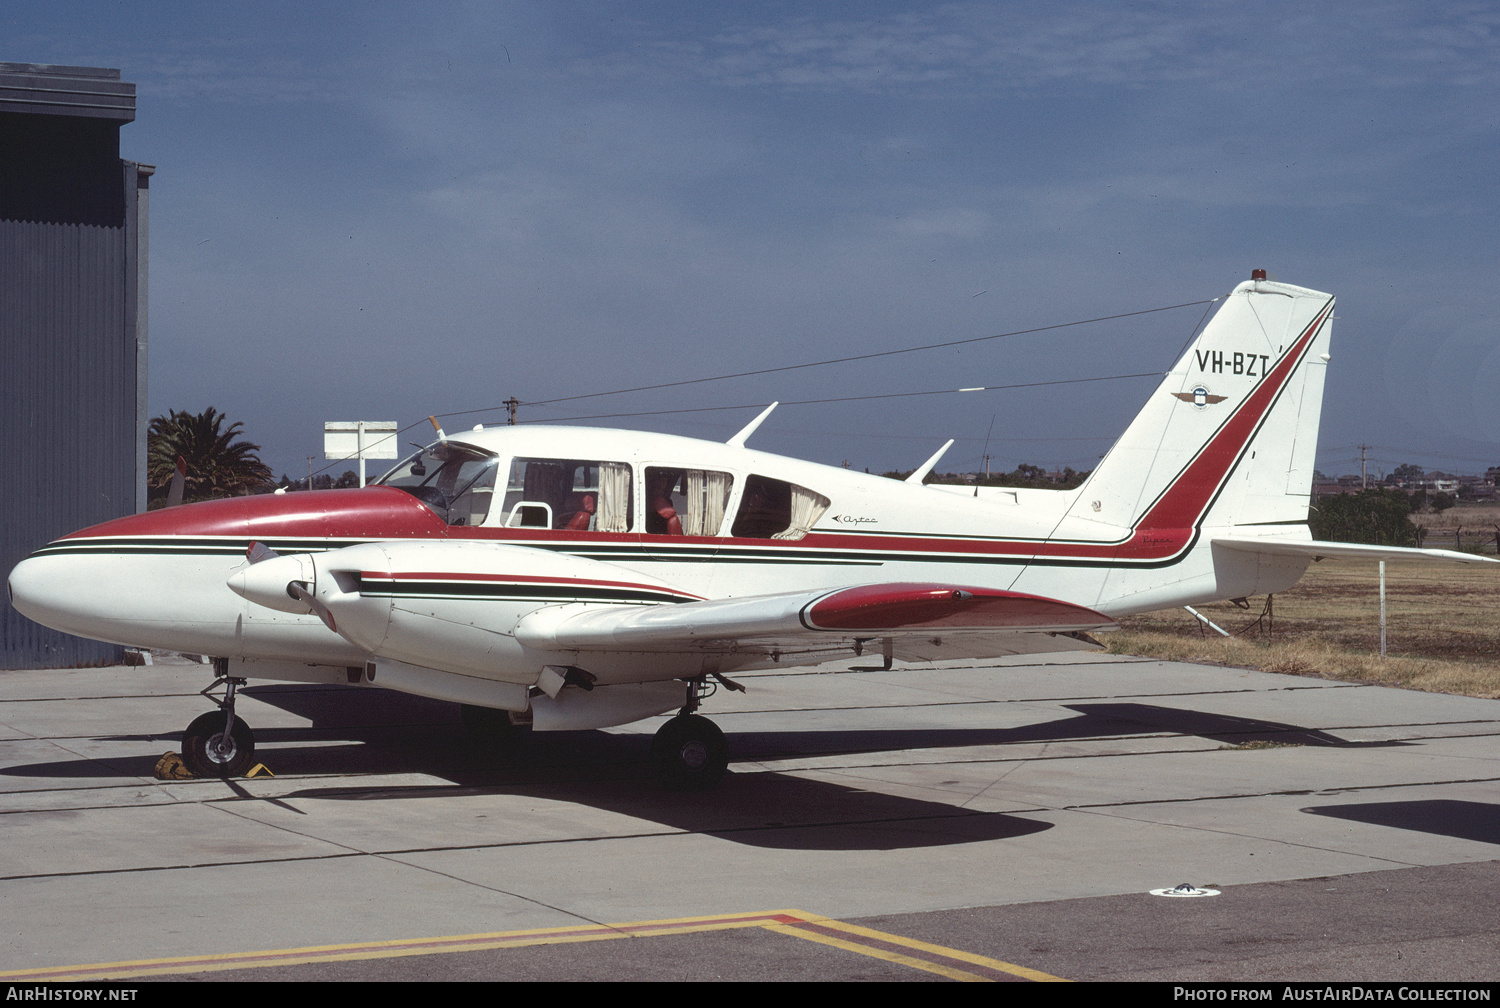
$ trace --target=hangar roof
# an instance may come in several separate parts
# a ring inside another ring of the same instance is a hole
[[[122,81],[119,69],[39,64],[0,62],[0,112],[15,112],[57,116],[74,116],[112,120],[118,124],[130,123],[135,117],[135,84]]]

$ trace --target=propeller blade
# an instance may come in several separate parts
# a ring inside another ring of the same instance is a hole
[[[277,552],[258,541],[252,541],[246,552],[247,561],[252,565],[267,560],[276,558],[280,556]]]
[[[179,455],[176,460],[175,471],[171,481],[167,498],[166,506],[170,507],[180,505],[183,499],[185,485],[186,463],[185,459]]]
[[[326,605],[312,592],[306,582],[298,581],[290,581],[287,586],[288,594],[309,606],[313,611],[331,631],[338,633],[336,623],[333,615]]]

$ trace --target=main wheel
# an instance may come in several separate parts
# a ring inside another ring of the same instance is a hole
[[[698,790],[714,787],[726,771],[728,755],[726,738],[716,724],[701,715],[677,715],[665,723],[654,736],[650,747],[649,758],[653,773],[664,786],[675,789]]]
[[[182,744],[182,757],[184,765],[197,777],[233,777],[242,775],[254,765],[254,736],[248,725],[238,717],[234,717],[229,732],[225,731],[226,713],[219,711],[204,714],[194,720],[184,733]]]

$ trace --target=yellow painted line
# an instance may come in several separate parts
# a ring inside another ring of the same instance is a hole
[[[910,956],[874,945],[814,931],[813,927],[834,930],[895,946],[904,947],[956,963],[975,965],[1030,980],[1057,980],[1062,979],[994,959],[849,924],[800,910],[710,915],[594,925],[580,925],[437,937],[312,946],[299,948],[149,959],[36,969],[0,971],[0,980],[15,982],[35,981],[74,982],[241,969],[436,954],[759,927],[966,981],[986,981],[991,979],[946,963]]]
[[[73,982],[97,979],[117,979],[177,973],[186,973],[457,952],[551,944],[762,926],[774,922],[794,922],[802,918],[790,910],[754,913],[713,915],[601,925],[583,925],[439,937],[325,945],[288,949],[137,960],[108,963],[0,972],[0,980]]]
[[[980,955],[925,942],[827,918],[807,917],[808,922],[885,942],[984,967],[1036,982],[1072,982],[1062,978],[1025,967]]]
[[[904,955],[866,944],[858,943],[815,932],[801,926],[766,924],[764,928],[775,932],[840,948],[887,961],[943,975],[964,982],[992,982],[990,978],[985,977],[954,968]]]

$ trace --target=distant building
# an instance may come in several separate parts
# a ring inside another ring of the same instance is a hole
[[[3,575],[38,546],[70,531],[145,508],[147,183],[154,168],[119,158],[119,128],[135,119],[135,85],[121,81],[119,70],[0,62],[0,459],[0,571]],[[45,629],[19,615],[0,596],[0,668],[53,667],[119,662],[122,649]]]
[[[1331,495],[1357,491],[1357,483],[1352,487],[1343,485],[1340,481],[1328,480],[1320,480],[1313,483],[1311,493],[1313,502],[1323,497]]]

